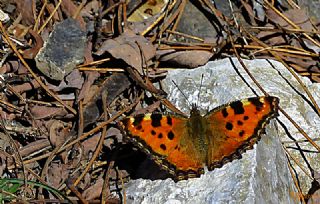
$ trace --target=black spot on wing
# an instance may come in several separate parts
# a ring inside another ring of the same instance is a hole
[[[141,125],[142,120],[143,122],[144,115],[138,115],[134,117],[134,120],[133,125],[136,126]]]
[[[239,132],[239,136],[242,137],[244,134],[245,133],[244,130],[242,130]]]
[[[167,124],[170,126],[172,126],[172,118],[169,116],[167,116]]]
[[[239,126],[243,125],[243,122],[239,120],[238,119],[237,123]]]
[[[151,133],[153,136],[157,134],[156,133],[154,130],[151,130]]]
[[[236,101],[232,103],[231,102],[230,107],[234,110],[234,114],[243,114],[244,112],[243,103],[240,101]]]
[[[162,116],[161,114],[151,114],[151,124],[153,127],[157,127],[161,126],[161,122]]]
[[[262,107],[263,109],[263,104],[260,100],[260,98],[249,98],[248,101],[255,106],[257,111],[261,111]]]
[[[243,118],[244,120],[248,120],[250,118],[248,116],[244,116]]]
[[[233,127],[232,123],[228,122],[226,124],[226,129],[228,130],[232,130],[233,128]]]
[[[159,133],[158,136],[159,139],[163,138],[163,134],[161,133]]]
[[[225,119],[228,115],[228,113],[226,109],[226,108],[223,108],[222,110],[222,114]]]
[[[169,131],[168,135],[168,139],[173,140],[174,138],[174,133],[171,131]]]
[[[163,144],[161,144],[160,147],[162,150],[166,150],[166,146]]]

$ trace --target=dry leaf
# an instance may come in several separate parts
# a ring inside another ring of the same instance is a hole
[[[146,64],[145,60],[147,61],[155,56],[156,50],[154,46],[147,39],[140,35],[137,35],[130,30],[128,29],[118,37],[113,39],[110,39],[104,42],[100,48],[96,53],[96,54],[100,56],[106,52],[110,53],[114,58],[123,60],[129,65],[137,69],[142,75],[142,67]]]
[[[25,0],[23,1],[19,0],[15,0],[15,2],[17,6],[17,12],[22,14],[22,22],[25,22],[27,26],[28,25],[33,25],[35,21],[34,19],[34,15],[33,8],[35,8],[35,5],[36,1],[30,0]]]
[[[63,182],[69,177],[69,171],[71,170],[68,170],[68,165],[65,164],[51,163],[50,167],[48,168],[48,172],[47,179],[49,184],[53,187],[58,188],[61,184]]]
[[[29,33],[31,34],[35,41],[35,43],[33,47],[29,49],[23,51],[23,57],[27,59],[34,59],[34,58],[42,47],[44,42],[43,41],[40,35],[36,32],[31,29],[29,29]]]
[[[94,183],[96,184],[94,184],[83,192],[82,195],[86,200],[92,200],[96,198],[99,198],[102,191],[103,184],[103,180],[101,177]]]
[[[40,119],[51,118],[59,116],[61,117],[66,115],[68,112],[62,107],[50,107],[37,105],[33,105],[35,106],[30,107],[30,112],[36,120]]]
[[[160,58],[160,61],[165,62],[167,62],[171,64],[178,65],[179,67],[190,68],[194,68],[198,67],[207,63],[209,59],[213,56],[213,53],[212,52],[197,50],[193,50],[191,51],[182,51],[174,52],[170,54],[165,55]]]

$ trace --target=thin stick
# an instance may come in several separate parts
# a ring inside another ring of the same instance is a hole
[[[188,99],[184,93],[180,88],[175,82],[176,81],[172,80],[173,83],[181,93],[186,100],[189,105],[190,108],[191,106],[191,104]]]
[[[202,74],[201,77],[200,85],[199,90],[198,97],[196,105],[198,107],[200,99],[200,95],[202,86],[203,84],[202,85],[203,82],[204,74]]]
[[[62,2],[62,0],[59,0],[58,4],[57,5],[54,9],[53,11],[45,22],[38,31],[37,33],[40,34],[45,27],[52,18],[53,16],[56,12],[60,6]]]

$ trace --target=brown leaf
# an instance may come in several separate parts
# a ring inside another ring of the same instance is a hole
[[[7,169],[7,159],[8,155],[5,153],[1,151],[0,154],[0,175],[2,179],[4,177],[3,173],[4,175],[4,173]]]
[[[107,148],[112,149],[112,146],[116,144],[120,143],[124,140],[121,139],[123,139],[123,135],[119,129],[113,127],[109,127],[111,128],[108,128],[106,136],[106,138],[108,139],[104,140],[104,146],[109,147]]]
[[[98,134],[97,134],[89,138],[82,142],[83,150],[83,154],[87,159],[90,152],[93,153],[97,147],[100,137],[101,137],[101,133],[100,133]]]
[[[175,65],[179,65],[180,67],[189,68],[194,68],[198,67],[207,63],[209,59],[213,56],[213,53],[206,51],[197,50],[193,50],[191,51],[182,51],[174,52],[170,54],[165,55],[160,58],[160,61],[165,62],[171,63]]]
[[[68,17],[72,17],[76,14],[77,10],[77,6],[70,0],[65,0],[61,1],[61,7],[63,11]],[[79,23],[82,30],[86,30],[86,24],[82,17],[79,15],[78,15],[75,20],[77,20]]]
[[[28,71],[25,66],[20,63],[19,61],[9,60],[1,67],[1,71],[0,72],[3,73],[17,72],[17,74],[27,74],[28,72]]]
[[[82,193],[82,196],[87,200],[92,200],[99,197],[102,191],[103,184],[103,180],[101,176],[96,182]]]
[[[110,53],[113,57],[117,59],[121,59],[131,66],[138,70],[142,75],[142,67],[147,63],[144,60],[148,61],[155,56],[156,49],[147,39],[140,35],[136,35],[135,33],[128,29],[123,32],[119,37],[105,41],[100,48],[96,53],[96,54],[100,56],[106,52]]]
[[[58,120],[52,120],[47,124],[49,131],[49,139],[51,143],[54,147],[58,146],[64,143],[66,139],[68,134],[68,130],[65,126],[63,122]]]
[[[47,179],[50,186],[57,188],[61,185],[62,182],[66,180],[69,176],[69,171],[71,170],[68,170],[68,165],[65,164],[51,163],[50,167],[48,168],[48,172]]]
[[[16,92],[21,94],[27,91],[33,90],[39,88],[40,86],[38,82],[34,79],[30,82],[26,83],[25,83],[18,85],[13,86],[13,90]]]
[[[37,54],[42,47],[44,42],[43,41],[40,35],[36,32],[31,29],[29,29],[29,32],[34,39],[35,41],[35,43],[33,47],[29,49],[23,51],[23,57],[27,59],[33,59]]]
[[[63,116],[67,114],[68,112],[62,107],[50,107],[44,106],[36,105],[32,107],[30,107],[30,111],[34,118],[35,119],[41,119],[50,118],[58,116]]]
[[[78,97],[78,101],[79,101],[86,98],[90,94],[88,94],[90,90],[92,85],[95,81],[100,75],[99,72],[93,71],[89,71],[91,72],[85,72],[86,75],[84,84],[83,85]]]
[[[317,62],[311,59],[307,60],[307,59],[293,57],[287,56],[289,57],[284,56],[286,57],[283,57],[289,64],[299,72],[311,71],[311,69],[314,65],[316,68]],[[313,71],[315,71],[314,69]]]
[[[285,16],[302,29],[308,31],[312,31],[313,27],[306,12],[302,9],[291,9],[282,13]],[[281,27],[289,28],[293,28],[290,24],[286,22],[283,18],[270,9],[269,8],[266,12],[270,20],[277,24]]]
[[[19,150],[20,154],[22,157],[27,156],[33,153],[42,149],[50,146],[50,143],[48,139],[41,139],[34,141],[30,143],[25,146],[21,147]]]
[[[282,13],[285,16],[302,29],[308,31],[312,31],[313,27],[311,22],[308,16],[303,9],[291,9],[287,11]],[[257,34],[257,38],[258,38],[262,40],[266,43],[270,45],[273,45],[288,44],[287,39],[283,37],[283,33],[282,32],[276,33],[273,31],[262,31]],[[266,13],[270,21],[272,21],[274,25],[278,26],[277,27],[290,29],[295,27],[292,26],[280,16],[273,11],[272,9],[267,9]],[[301,47],[300,42],[296,39],[292,39],[291,45],[295,46],[296,47]],[[272,25],[267,23],[266,27],[271,27]],[[311,43],[307,40],[303,40],[307,43]],[[302,37],[301,40],[303,39]]]
[[[46,8],[50,14],[54,13],[53,17],[52,18],[53,21],[58,22],[59,21],[59,17],[58,12],[54,12],[55,8],[55,5],[52,3],[48,3],[46,7]]]
[[[30,0],[25,0],[23,1],[19,0],[15,0],[15,2],[17,6],[17,12],[22,14],[22,21],[26,23],[26,25],[33,25],[35,21],[34,20],[34,12],[33,8],[34,8],[37,6],[35,5],[36,1]]]
[[[81,12],[81,16],[84,17],[86,17],[90,19],[94,18],[94,16],[93,15],[98,13],[100,8],[99,5],[100,7],[100,2],[96,0],[93,0],[89,2],[82,8]]]
[[[47,84],[49,89],[50,89],[57,92],[60,91],[62,91],[64,89],[81,89],[83,85],[84,81],[84,77],[82,75],[79,71],[78,69],[75,69],[67,75],[64,80],[62,80],[58,86],[54,84],[49,83],[49,81],[46,81]]]

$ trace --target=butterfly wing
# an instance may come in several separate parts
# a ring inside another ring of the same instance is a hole
[[[222,165],[235,159],[241,158],[241,153],[248,149],[252,149],[254,144],[260,139],[260,135],[269,120],[277,116],[279,98],[268,96],[270,97],[256,97],[230,103],[216,108],[209,113],[205,117],[209,123],[208,142],[209,143],[207,159],[206,163],[209,169],[210,170],[221,167]]]
[[[173,175],[176,180],[180,180],[198,176],[203,173],[204,159],[198,152],[194,146],[192,139],[188,138],[188,129],[187,127],[188,119],[186,118],[175,116],[165,115],[158,113],[152,113],[154,114],[139,115],[132,117],[128,117],[122,120],[122,126],[127,133],[128,138],[145,152],[159,165]]]

